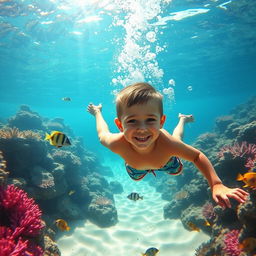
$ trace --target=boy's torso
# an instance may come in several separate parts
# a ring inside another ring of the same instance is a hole
[[[169,152],[173,150],[169,150],[171,143],[170,144],[171,138],[172,136],[165,131],[160,131],[160,134],[156,142],[156,144],[154,148],[150,153],[144,154],[139,153],[133,149],[131,145],[123,138],[120,141],[119,149],[116,153],[120,155],[128,165],[138,170],[153,169],[159,169],[165,165],[169,160],[171,156]]]

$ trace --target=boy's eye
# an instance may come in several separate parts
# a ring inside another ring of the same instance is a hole
[[[134,119],[129,120],[127,122],[128,124],[132,124],[136,122],[136,120]]]
[[[152,122],[156,121],[156,119],[152,118],[148,118],[147,120],[148,122]]]

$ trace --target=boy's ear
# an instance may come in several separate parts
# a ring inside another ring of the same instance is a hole
[[[116,125],[121,132],[123,132],[123,129],[121,121],[117,118],[114,119],[116,120],[114,120]]]
[[[160,128],[162,128],[165,122],[166,118],[165,114],[164,116],[163,114],[160,120]]]

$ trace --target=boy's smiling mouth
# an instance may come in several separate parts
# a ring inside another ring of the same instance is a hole
[[[148,135],[150,136],[137,137],[133,137],[138,141],[141,142],[145,142],[152,136]]]

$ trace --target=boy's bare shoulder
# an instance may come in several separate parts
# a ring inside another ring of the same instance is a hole
[[[161,129],[160,138],[160,143],[163,148],[164,146],[167,151],[167,149],[171,151],[171,152],[176,150],[176,147],[180,145],[184,145],[185,144],[181,141],[177,139],[173,136],[167,131],[163,129]]]
[[[200,151],[193,147],[187,144],[176,138],[166,131],[162,129],[161,130],[162,134],[161,139],[161,149],[162,147],[164,151],[169,153],[171,155],[177,156],[189,161],[193,161],[198,155],[200,152]]]
[[[175,139],[169,132],[164,129],[161,129],[160,132],[161,135],[162,133],[162,137],[167,140],[171,141],[175,141]]]
[[[109,133],[107,137],[105,142],[105,146],[106,146],[112,151],[116,153],[120,153],[118,152],[122,149],[126,142],[125,138],[123,133]]]
[[[171,136],[171,134],[166,130],[162,128],[161,130],[160,128],[160,133],[161,133],[167,136]]]

